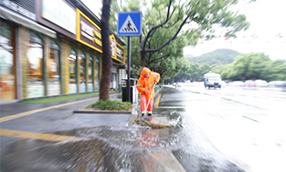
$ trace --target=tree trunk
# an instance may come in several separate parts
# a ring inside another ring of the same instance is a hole
[[[112,62],[110,49],[109,38],[109,22],[110,10],[111,0],[103,0],[102,14],[101,19],[101,26],[102,44],[102,48],[103,52],[102,57],[102,73],[100,87],[100,96],[99,98],[104,101],[109,99],[110,78],[111,77],[112,69]]]
[[[141,52],[141,61],[140,65],[141,67],[145,67],[145,58],[146,52]]]

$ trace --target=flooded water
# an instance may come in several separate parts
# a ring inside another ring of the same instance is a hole
[[[190,111],[187,111],[183,108],[175,108],[163,109],[157,108],[154,113],[154,117],[167,117],[169,123],[175,124],[175,127],[168,129],[149,129],[141,126],[125,127],[113,126],[106,127],[82,128],[69,131],[59,131],[54,134],[77,136],[76,137],[82,138],[74,141],[56,143],[31,140],[23,140],[10,145],[1,153],[1,165],[2,171],[84,171],[88,172],[93,171],[112,171],[116,172],[147,171],[161,172],[176,171],[201,172],[243,172],[244,170],[232,162],[224,155],[215,148],[204,134],[196,125],[189,116]],[[181,95],[176,95],[170,90],[166,90],[159,106],[188,106],[183,103]]]
[[[28,140],[15,143],[9,146],[2,158],[1,166],[3,171],[16,171],[20,169],[24,171],[171,171],[169,166],[161,162],[166,153],[172,152],[182,165],[186,171],[232,171],[244,171],[229,161],[212,146],[206,138],[202,137],[197,128],[187,125],[187,121],[181,119],[176,109],[165,112],[170,114],[170,120],[178,120],[178,124],[175,128],[155,130],[147,130],[146,128],[136,127],[132,128],[126,127],[104,127],[88,128],[59,132],[55,134],[68,134],[83,138],[79,140],[70,142],[52,143],[42,146],[42,142]],[[186,127],[193,131],[193,134],[184,131]]]

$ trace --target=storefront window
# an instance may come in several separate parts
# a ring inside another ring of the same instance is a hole
[[[30,38],[29,47],[27,51],[28,67],[28,71],[27,90],[27,98],[40,97],[44,96],[43,74],[43,42],[41,38],[37,35],[34,33],[30,33]]]
[[[50,45],[50,54],[48,61],[48,66],[47,64],[48,70],[48,94],[49,96],[53,95],[57,95],[61,94],[60,83],[60,47],[55,41],[51,40]]]
[[[88,74],[87,72],[88,76],[88,92],[90,92],[94,91],[93,79],[94,71],[93,61],[93,57],[90,56],[88,63]]]
[[[69,64],[69,91],[70,95],[72,93],[76,93],[77,91],[77,82],[76,78],[77,74],[76,76],[77,70],[77,62],[76,64],[77,55],[75,50],[71,49],[70,52],[70,54],[68,58]]]
[[[100,84],[100,64],[98,59],[96,59],[96,63],[95,76],[94,82],[95,84],[96,91],[99,91],[100,86],[99,82]]]
[[[117,83],[116,80],[117,80],[116,77],[117,79],[116,75],[117,77],[116,73],[112,73],[110,80],[110,88],[114,89],[115,88],[116,88]]]
[[[79,79],[80,92],[86,92],[86,58],[85,54],[81,53],[80,57],[79,55],[80,69],[80,81]]]
[[[9,100],[16,99],[16,90],[15,83],[16,79],[15,74],[15,62],[14,53],[15,47],[14,49],[15,37],[15,28],[1,21],[0,28],[0,101],[3,100]]]

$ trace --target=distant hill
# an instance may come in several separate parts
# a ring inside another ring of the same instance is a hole
[[[189,55],[185,55],[187,59],[190,58],[196,57],[194,55],[190,54]]]
[[[191,55],[186,55],[188,61],[192,62],[193,63],[203,64],[204,63],[211,65],[217,64],[218,65],[223,65],[232,63],[235,59],[235,57],[241,54],[236,51],[229,49],[217,49],[217,50],[207,53],[197,57],[195,57]]]

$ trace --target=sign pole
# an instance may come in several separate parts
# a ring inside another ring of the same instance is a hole
[[[128,50],[127,69],[127,77],[128,75],[127,82],[127,95],[123,95],[123,97],[128,96],[126,97],[127,101],[131,102],[131,88],[130,77],[131,67],[130,69],[131,61],[131,36],[141,36],[142,34],[142,12],[138,11],[134,11],[132,12],[118,12],[118,16],[117,33],[118,36],[127,36],[128,38]],[[133,90],[133,94],[135,91],[136,90]]]
[[[131,96],[130,81],[130,72],[131,58],[131,38],[132,37],[128,36],[128,65],[127,63],[128,67],[127,65],[128,69],[128,78],[127,83],[128,97],[128,101],[131,102]]]

